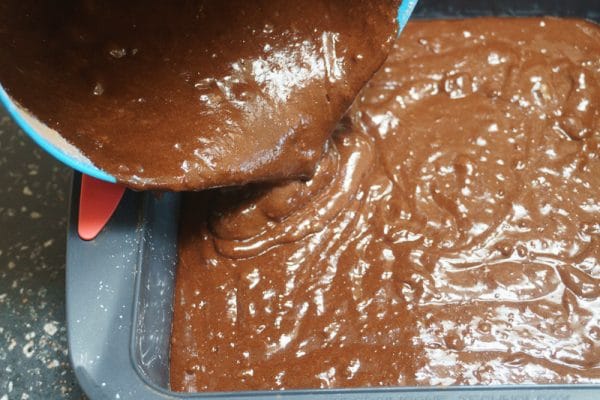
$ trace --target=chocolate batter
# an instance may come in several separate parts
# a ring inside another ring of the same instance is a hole
[[[2,0],[0,4],[0,81],[10,95],[81,150],[96,166],[113,175],[121,182],[137,189],[195,189],[293,177],[309,177],[322,154],[325,142],[364,84],[382,64],[396,35],[396,16],[399,0],[303,0],[198,0],[164,1],[77,0],[54,2],[34,0]]]
[[[385,65],[366,88],[336,132],[311,181],[188,194],[183,211],[171,354],[171,385],[174,390],[191,391],[413,385],[600,382],[600,27],[582,20],[540,19],[482,19],[410,23]]]

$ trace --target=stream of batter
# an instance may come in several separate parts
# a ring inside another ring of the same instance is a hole
[[[410,23],[381,70],[363,91],[331,139],[312,179],[271,185],[262,184],[186,195],[182,218],[171,352],[171,388],[178,391],[204,391],[418,385],[600,382],[600,28],[583,20],[547,19],[480,19]]]

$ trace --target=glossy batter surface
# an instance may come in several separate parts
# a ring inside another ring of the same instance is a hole
[[[600,28],[580,20],[538,19],[475,19],[460,21],[411,22],[380,72],[369,84],[340,125],[311,181],[217,191],[187,196],[183,210],[171,354],[171,387],[179,391],[352,387],[363,386],[600,382]]]
[[[307,0],[303,1],[265,0],[100,1],[96,0],[51,2],[35,0],[8,0],[0,2],[0,81],[10,95],[78,148],[97,166],[129,186],[139,189],[189,190],[311,175],[335,126],[366,82],[382,64],[396,35],[396,14],[400,0]]]

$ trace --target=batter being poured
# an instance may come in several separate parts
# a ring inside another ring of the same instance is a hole
[[[79,149],[97,166],[131,187],[145,189],[192,190],[293,177],[309,177],[322,154],[324,143],[359,91],[385,59],[397,32],[396,14],[400,0],[316,0],[296,1],[274,0],[101,1],[96,0],[48,2],[28,0],[0,1],[0,82],[11,96]]]
[[[215,191],[187,196],[183,212],[175,297],[171,355],[171,388],[180,391],[218,391],[262,389],[421,385],[600,382],[600,29],[590,22],[547,18],[416,22],[408,25],[382,69],[368,85],[334,135],[311,181]]]

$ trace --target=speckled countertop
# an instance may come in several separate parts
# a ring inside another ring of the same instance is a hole
[[[4,110],[0,110],[0,400],[25,399],[77,399],[84,398],[69,364],[65,322],[65,246],[68,202],[71,174],[70,170],[39,149],[15,124],[7,115]]]

